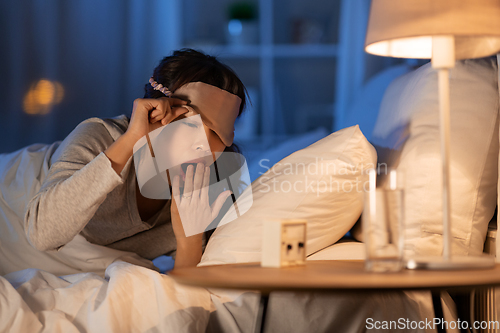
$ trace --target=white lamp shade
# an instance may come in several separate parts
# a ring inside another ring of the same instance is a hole
[[[465,59],[485,57],[500,52],[500,0],[372,0],[365,45],[366,52],[377,55],[404,58],[432,58],[432,37],[439,36],[453,36],[455,41],[455,59]]]

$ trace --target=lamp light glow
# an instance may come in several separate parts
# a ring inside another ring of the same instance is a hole
[[[49,113],[52,109],[53,106],[61,102],[64,96],[64,88],[59,82],[55,81],[53,82],[46,79],[42,79],[32,85],[26,94],[23,101],[23,108],[25,113],[33,115],[37,114],[42,115]]]
[[[426,36],[421,37],[416,37],[400,38],[392,40],[376,42],[366,46],[366,52],[376,55],[400,58],[429,59],[432,53],[432,37]]]

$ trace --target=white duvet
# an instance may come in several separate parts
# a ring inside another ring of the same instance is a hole
[[[146,268],[119,261],[111,264],[106,270],[106,276],[103,278],[94,273],[83,273],[60,277],[40,270],[28,269],[0,277],[0,332],[44,332],[57,333],[86,332],[205,332],[212,305],[209,292],[205,289],[183,286],[176,283],[168,276]]]

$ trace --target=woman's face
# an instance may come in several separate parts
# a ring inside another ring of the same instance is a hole
[[[212,130],[204,124],[203,124],[206,135],[212,154],[214,160],[216,160],[220,154],[221,153],[223,152],[226,147],[217,134]]]
[[[166,125],[165,129],[161,131],[157,142],[161,142],[161,149],[155,148],[154,149],[160,169],[167,168],[169,171],[170,176],[179,175],[183,181],[186,173],[187,166],[191,164],[196,168],[197,163],[201,163],[206,166],[210,165],[218,158],[225,148],[224,144],[216,133],[203,123],[200,116],[194,112],[190,111]],[[150,130],[158,129],[158,125],[152,124]]]
[[[207,138],[210,145],[212,152],[220,152],[224,151],[225,147],[224,143],[220,140],[219,136],[212,130],[204,124],[203,124],[206,135]],[[197,114],[191,111],[187,113],[180,116],[172,121],[172,122],[187,118],[187,117],[196,115]],[[160,122],[157,122],[153,124],[148,125],[150,126],[149,131],[150,132],[163,126]]]
[[[217,134],[202,122],[200,122],[190,117],[198,115],[194,112],[190,111],[189,112],[178,117],[171,122],[182,121],[180,122],[187,126],[182,126],[178,129],[176,137],[182,140],[177,142],[177,146],[186,150],[191,150],[195,144],[195,149],[200,149],[200,147],[206,152],[210,151],[214,161],[226,147]],[[157,123],[153,124],[150,124],[150,132],[162,126]],[[201,136],[201,126],[203,129],[206,136]],[[205,147],[205,139],[208,143],[209,147]]]

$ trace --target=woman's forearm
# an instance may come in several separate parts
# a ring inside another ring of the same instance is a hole
[[[127,162],[133,154],[133,147],[137,141],[137,139],[126,133],[119,137],[111,146],[106,149],[105,154],[111,162],[112,167],[119,176]]]
[[[189,267],[194,267],[200,262],[202,255],[203,234],[199,234],[181,239],[177,239],[177,250],[176,255],[175,264],[174,268]]]

